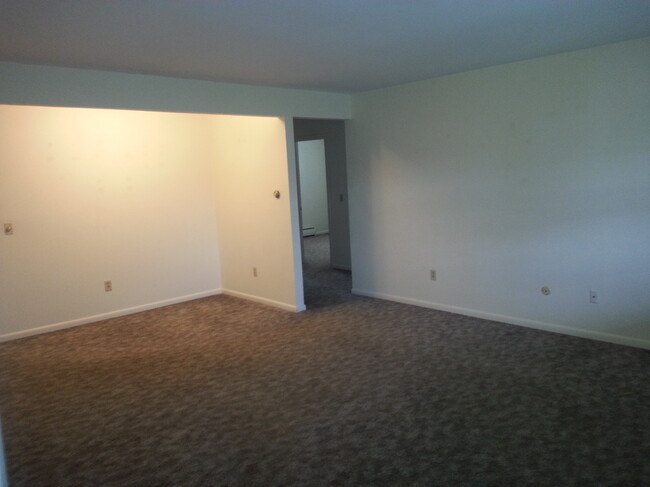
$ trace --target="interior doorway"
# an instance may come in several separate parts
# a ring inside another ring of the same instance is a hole
[[[300,201],[300,216],[302,237],[329,234],[329,217],[326,172],[325,145],[324,139],[316,139],[312,140],[303,140],[296,143],[297,149]]]
[[[294,133],[296,148],[296,162],[300,216],[301,242],[305,304],[310,308],[324,306],[349,299],[351,295],[351,270],[349,218],[347,183],[345,129],[344,121],[332,120],[294,119]]]

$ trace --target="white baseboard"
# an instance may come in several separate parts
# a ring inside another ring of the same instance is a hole
[[[640,348],[645,349],[650,349],[650,341],[632,337],[617,335],[596,331],[556,324],[497,314],[431,302],[353,288],[352,293],[354,294],[433,309],[515,325],[573,336]]]
[[[47,325],[11,333],[0,335],[0,342],[8,341],[35,335],[59,330],[104,320],[136,313],[143,311],[179,303],[210,296],[221,294],[221,289],[215,289],[159,301],[137,306],[71,320]]]
[[[306,309],[305,305],[298,306],[273,300],[237,291],[226,289],[222,289],[222,293],[228,295],[267,305],[289,311],[298,312],[303,311]]]

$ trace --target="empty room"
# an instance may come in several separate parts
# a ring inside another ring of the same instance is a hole
[[[650,21],[648,0],[454,0],[398,2],[378,0],[137,2],[0,0],[0,486],[553,486],[650,484]]]

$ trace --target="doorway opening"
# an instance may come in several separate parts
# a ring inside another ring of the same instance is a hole
[[[346,159],[345,126],[343,121],[306,119],[294,119],[294,133],[296,148],[296,162],[302,243],[303,286],[306,306],[311,309],[337,304],[351,299],[351,264]]]

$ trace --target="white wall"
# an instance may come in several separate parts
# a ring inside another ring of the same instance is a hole
[[[217,210],[223,291],[229,293],[292,310],[305,309],[302,294],[296,299],[296,283],[294,271],[294,252],[301,253],[293,244],[286,142],[284,121],[277,118],[239,117],[220,117],[216,120],[213,142],[214,150],[218,161],[216,182]],[[275,190],[280,191],[281,198],[276,199],[273,194]]]
[[[325,234],[329,232],[328,204],[324,139],[301,141],[297,143],[301,200],[302,229],[313,227],[316,234]]]
[[[12,338],[42,327],[60,327],[123,313],[133,308],[140,309],[216,292],[221,288],[214,195],[214,156],[210,150],[213,130],[210,124],[217,116],[112,110],[6,106],[0,105],[0,220],[13,223],[14,236],[0,235],[0,338]],[[112,280],[113,292],[104,292],[103,280]]]
[[[525,325],[641,346],[650,348],[650,39],[643,39],[465,73],[353,96],[353,118],[349,125],[353,286],[356,292]],[[601,304],[589,304],[590,288],[599,291]],[[438,270],[437,282],[429,280],[429,269]],[[551,286],[551,296],[542,296],[540,287]]]

